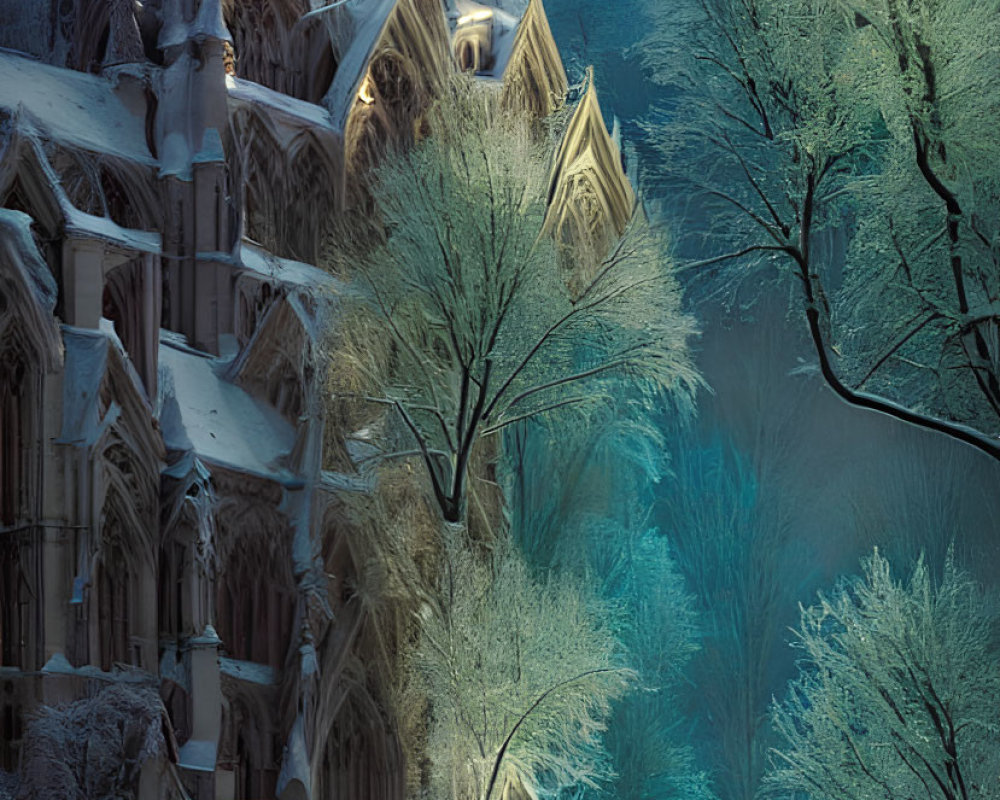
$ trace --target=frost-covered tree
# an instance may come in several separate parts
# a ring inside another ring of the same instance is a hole
[[[699,632],[692,599],[677,568],[667,539],[649,525],[652,490],[667,470],[662,431],[653,423],[658,411],[622,399],[594,415],[600,424],[573,427],[567,435],[530,421],[515,427],[505,436],[505,462],[512,533],[534,569],[542,572],[551,569],[584,577],[620,609],[617,634],[625,646],[638,676],[637,687],[615,703],[604,740],[614,777],[598,788],[584,787],[571,796],[591,800],[608,797],[631,800],[654,797],[662,800],[712,798],[708,777],[697,768],[689,738],[691,723],[685,716],[684,700],[689,691],[687,668],[698,645]]]
[[[1000,796],[1000,724],[998,718],[1000,671],[995,600],[948,559],[940,583],[935,582],[921,559],[906,584],[892,579],[888,562],[877,551],[863,563],[863,574],[802,611],[798,645],[801,650],[800,675],[791,685],[787,700],[774,708],[774,723],[785,742],[775,750],[768,783],[778,791],[801,792],[816,800],[855,800],[859,798],[967,800]]]
[[[390,157],[372,175],[373,216],[380,221],[383,241],[348,265],[364,278],[375,320],[374,330],[394,344],[390,373],[377,376],[378,388],[366,399],[393,407],[411,438],[408,453],[421,458],[446,521],[463,519],[469,464],[478,441],[522,420],[572,409],[583,412],[623,378],[643,392],[690,393],[697,380],[685,346],[694,322],[680,311],[680,293],[659,237],[639,211],[588,279],[570,293],[558,269],[554,242],[543,232],[549,186],[551,145],[525,120],[500,110],[494,92],[463,81],[426,118],[426,136],[413,148]]]
[[[19,800],[38,798],[104,798],[112,800],[136,797],[144,764],[151,766],[150,774],[160,773],[168,755],[164,736],[166,713],[155,686],[123,682],[103,686],[89,697],[58,706],[42,706],[30,718],[26,727],[21,759],[20,780],[15,797]],[[164,779],[164,796],[172,796],[172,780]],[[152,766],[159,759],[161,767]]]
[[[647,3],[655,29],[649,39],[648,63],[660,79],[682,86],[689,100],[685,122],[669,128],[654,119],[650,127],[686,184],[700,189],[695,203],[683,212],[692,247],[709,256],[696,263],[708,269],[730,261],[775,267],[793,278],[797,309],[806,324],[825,380],[845,401],[948,434],[1000,458],[1000,377],[996,305],[1000,295],[1000,147],[988,128],[1000,110],[1000,87],[982,77],[1000,70],[1000,3],[990,0],[693,0],[681,16],[661,1]],[[692,59],[682,49],[676,30],[685,30]]]
[[[432,793],[457,800],[486,800],[490,797],[537,797],[540,791],[555,792],[564,787],[591,786],[608,777],[608,759],[601,739],[613,701],[624,693],[634,674],[622,666],[622,653],[609,625],[615,609],[597,598],[582,579],[566,575],[535,578],[508,540],[497,541],[489,552],[479,552],[462,532],[449,528],[444,537],[441,583],[434,600],[423,605],[419,643],[410,663],[412,678],[428,696],[432,710],[427,751],[432,764]]]
[[[605,404],[590,413],[589,424],[555,428],[530,420],[510,428],[505,437],[502,471],[511,521],[511,532],[531,564],[541,568],[587,569],[594,567],[590,545],[596,539],[586,536],[582,529],[592,530],[596,519],[608,527],[607,536],[612,547],[626,549],[635,518],[635,505],[648,495],[650,486],[660,480],[665,469],[664,438],[647,408],[640,408],[638,403],[618,402]]]
[[[846,4],[856,17],[851,39],[853,69],[864,78],[857,100],[870,106],[887,130],[886,142],[874,175],[860,176],[852,185],[859,221],[848,255],[841,314],[845,375],[859,388],[873,390],[914,407],[921,407],[994,436],[1000,429],[1000,144],[994,123],[1000,113],[1000,88],[983,77],[1000,71],[1000,3],[995,0],[911,0],[855,0]]]

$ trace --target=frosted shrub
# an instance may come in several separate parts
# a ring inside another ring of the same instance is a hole
[[[28,723],[22,756],[21,780],[16,797],[20,800],[39,798],[64,798],[71,800],[126,798],[134,797],[142,763],[164,752],[163,725],[164,710],[157,692],[151,687],[120,684],[111,684],[91,697],[58,707],[42,707]]]

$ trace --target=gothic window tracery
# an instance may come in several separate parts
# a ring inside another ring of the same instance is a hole
[[[160,216],[155,184],[147,171],[133,165],[123,164],[107,157],[99,157],[52,142],[44,144],[44,153],[70,203],[76,208],[88,214],[107,217],[122,227],[133,229],[155,229]]]
[[[275,792],[281,756],[280,747],[276,748],[275,725],[268,700],[274,696],[272,687],[252,686],[224,678],[224,690],[228,702],[224,710],[223,731],[218,754],[218,763],[235,774],[235,800],[256,800],[256,798],[275,797]]]
[[[327,30],[321,19],[313,18],[301,21],[311,8],[305,0],[234,0],[224,5],[225,20],[232,36],[235,61],[233,68],[237,76],[308,102],[319,103],[329,88],[337,68]]]
[[[295,142],[290,150],[292,160],[289,179],[290,185],[297,189],[290,197],[292,204],[285,217],[287,246],[291,256],[308,263],[317,262],[329,220],[333,218],[336,200],[334,189],[335,182],[334,171],[312,135],[305,134],[303,143]]]
[[[98,171],[89,159],[80,158],[60,148],[51,159],[53,168],[59,176],[62,187],[73,206],[86,213],[101,217],[105,211]]]
[[[175,637],[188,627],[184,601],[184,585],[186,549],[182,543],[171,540],[162,550],[160,555],[158,589],[158,626],[161,637],[166,636]]]
[[[345,169],[349,196],[346,206],[364,208],[371,200],[364,187],[364,174],[378,164],[387,149],[408,144],[412,140],[419,118],[446,77],[448,65],[452,63],[450,39],[438,0],[399,0],[386,24],[380,41],[374,46],[368,70],[359,84],[362,90],[349,114],[345,129]]]
[[[131,581],[129,568],[119,545],[116,543],[105,549],[96,580],[98,622],[97,631],[99,647],[99,665],[102,670],[110,671],[116,663],[131,664],[135,661],[129,647],[130,593]],[[104,535],[118,535],[121,523],[116,517],[104,520]]]
[[[402,793],[400,783],[402,758],[397,741],[387,729],[381,712],[366,690],[352,679],[345,678],[344,683],[356,685],[348,689],[349,695],[341,705],[341,709],[330,728],[323,751],[316,796],[336,800],[350,800],[361,797],[387,797],[398,796]]]
[[[457,57],[459,68],[462,72],[475,71],[477,65],[477,61],[474,43],[470,40],[463,40],[458,47],[458,55]]]
[[[106,215],[122,227],[137,229],[144,227],[137,211],[136,205],[130,197],[123,183],[106,165],[100,171],[100,182],[105,201]]]
[[[129,358],[149,393],[154,390],[155,355],[154,350],[156,338],[156,320],[146,319],[143,313],[146,307],[143,301],[144,293],[154,289],[147,284],[143,258],[139,257],[119,266],[106,276],[102,297],[102,316],[112,322]]]
[[[256,114],[249,114],[238,122],[244,193],[243,213],[245,236],[273,252],[281,255],[280,238],[283,210],[288,197],[285,176],[281,167],[284,161],[278,142]]]
[[[285,587],[278,584],[258,559],[236,556],[224,568],[218,587],[217,605],[220,633],[226,651],[230,658],[266,664],[279,669],[283,663],[294,612],[292,595]]]
[[[30,204],[27,199],[23,188],[20,181],[20,176],[16,176],[6,193],[2,207],[18,211],[30,214]]]
[[[409,72],[405,59],[398,51],[391,49],[382,52],[372,61],[369,73],[380,98],[384,104],[391,108],[399,118],[409,118],[413,112],[412,104],[416,98],[414,92],[414,82]]]
[[[105,0],[75,0],[75,2],[64,2],[60,4],[61,25],[65,39],[73,43],[66,66],[79,71],[88,72],[98,72],[101,66],[109,37],[110,25],[110,4]]]
[[[9,534],[0,539],[0,666],[24,668],[27,643],[30,588],[25,577],[23,560],[27,555],[22,549],[18,536]]]
[[[111,402],[122,403],[122,414],[99,453],[99,462],[103,467],[99,485],[103,487],[94,557],[95,568],[91,580],[92,603],[90,611],[97,623],[97,650],[90,653],[91,662],[108,671],[117,662],[148,668],[142,659],[155,656],[148,650],[156,635],[156,615],[151,596],[149,602],[140,602],[156,577],[154,539],[157,527],[158,485],[155,461],[150,461],[134,437],[132,406],[123,396],[123,385],[105,379],[99,392],[99,404],[108,408]]]
[[[237,735],[237,783],[235,797],[239,800],[250,800],[254,798],[275,796],[275,791],[277,780],[277,770],[262,766],[262,760],[258,757],[249,741],[245,730],[241,730]]]
[[[260,498],[252,499],[243,493],[235,493],[218,508],[219,574],[216,584],[216,612],[217,628],[225,653],[231,658],[270,665],[276,669],[283,666],[290,640],[296,597],[290,569],[290,533],[286,522],[269,511]]]
[[[26,396],[29,371],[22,349],[8,345],[0,354],[0,526],[8,527],[15,525],[24,512],[26,464],[30,446],[30,431],[26,430],[30,405]],[[0,334],[5,338],[12,336],[11,326],[18,324],[14,321]]]

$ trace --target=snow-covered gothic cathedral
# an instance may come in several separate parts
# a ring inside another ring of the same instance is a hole
[[[358,177],[410,131],[450,70],[465,69],[496,86],[507,102],[544,117],[565,102],[568,83],[540,0],[340,0],[2,0],[0,18],[0,797],[41,797],[102,797],[100,760],[118,756],[139,798],[394,800],[404,795],[404,766],[397,736],[372,674],[363,610],[347,589],[358,566],[339,511],[344,495],[368,490],[343,454],[345,431],[324,429],[321,333],[337,321],[331,275],[316,266],[332,218],[359,204]],[[550,230],[565,242],[619,235],[635,201],[615,140],[606,128],[591,84],[579,94],[552,173]]]

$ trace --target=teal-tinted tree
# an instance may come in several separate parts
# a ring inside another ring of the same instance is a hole
[[[601,791],[585,793],[587,798],[612,797],[621,800],[716,800],[708,775],[696,767],[695,752],[690,743],[693,722],[685,716],[686,700],[692,693],[688,668],[701,643],[694,598],[689,594],[666,537],[648,525],[648,511],[643,515],[636,504],[632,505],[631,522],[625,529],[595,519],[579,531],[581,544],[587,546],[594,575],[603,577],[603,590],[620,604],[624,613],[620,635],[627,646],[639,678],[639,685],[616,704],[604,739],[616,777]]]
[[[567,574],[535,578],[509,540],[499,539],[487,553],[470,544],[464,532],[448,526],[444,539],[441,584],[421,613],[420,640],[410,662],[411,680],[430,700],[432,711],[427,751],[432,764],[432,795],[455,800],[485,800],[490,797],[531,798],[575,787],[594,786],[609,777],[609,764],[602,738],[613,700],[622,696],[633,677],[611,627],[617,609],[598,598],[585,581]]]
[[[863,574],[802,611],[797,643],[801,651],[800,674],[784,702],[774,708],[774,724],[784,741],[773,753],[768,782],[777,793],[802,793],[815,800],[854,800],[871,797],[900,800],[919,797],[934,800],[976,800],[1000,796],[1000,725],[996,709],[1000,690],[1000,653],[998,649],[996,600],[947,559],[940,582],[935,582],[922,559],[906,583],[892,579],[889,563],[877,551],[863,563]]]
[[[585,571],[591,568],[590,538],[581,543],[581,528],[596,519],[608,524],[610,541],[624,548],[623,536],[633,528],[635,504],[649,498],[650,487],[660,480],[666,468],[663,435],[652,419],[651,409],[640,402],[630,402],[622,396],[615,402],[607,402],[591,410],[587,425],[575,425],[570,428],[542,424],[532,419],[511,427],[505,434],[502,476],[509,509],[511,531],[530,564],[541,569],[567,569]]]
[[[664,411],[622,398],[601,410],[600,425],[574,427],[568,437],[532,422],[515,427],[505,436],[505,459],[512,532],[537,572],[552,570],[581,577],[621,609],[616,633],[626,646],[638,675],[638,686],[615,703],[604,740],[614,777],[600,788],[578,786],[570,796],[589,798],[713,798],[707,776],[697,768],[689,741],[691,722],[685,718],[685,700],[691,692],[686,670],[699,642],[692,597],[688,594],[666,539],[649,526],[649,510],[655,485],[666,473],[665,440],[653,419]],[[681,411],[672,407],[669,412],[673,417]]]
[[[734,260],[743,265],[778,267],[795,281],[795,308],[806,323],[825,380],[844,400],[959,438],[1000,459],[1000,394],[996,305],[1000,295],[1000,144],[989,128],[1000,112],[1000,84],[982,77],[1000,71],[1000,3],[993,0],[693,0],[685,17],[659,1],[646,3],[654,27],[648,41],[648,64],[661,79],[683,87],[688,102],[686,124],[653,130],[679,176],[701,191],[682,227],[690,233],[689,246],[709,256],[696,263],[709,269]],[[676,31],[688,35],[686,53]]]
[[[677,565],[693,595],[702,631],[700,652],[695,655],[691,670],[697,706],[704,711],[696,740],[707,766],[711,769],[719,796],[727,800],[752,800],[759,792],[765,765],[765,755],[772,738],[767,719],[768,706],[778,679],[791,672],[791,664],[781,663],[781,629],[792,621],[789,613],[816,575],[793,522],[789,475],[796,464],[787,440],[799,421],[791,412],[779,426],[765,424],[776,417],[760,417],[748,439],[758,446],[742,452],[717,435],[699,436],[696,431],[680,429],[670,438],[671,474],[660,493],[658,522],[673,545]]]
[[[993,436],[1000,430],[1000,144],[995,124],[1000,115],[1000,86],[985,77],[1000,71],[1000,3],[995,0],[941,2],[937,0],[865,0],[846,4],[853,13],[852,68],[865,77],[858,100],[874,109],[888,134],[875,174],[858,178],[851,186],[858,222],[847,259],[844,290],[836,307],[845,376],[854,385],[968,425]]]
[[[374,173],[372,188],[375,216],[383,227],[382,243],[359,256],[355,265],[368,290],[375,331],[394,345],[389,372],[376,377],[378,389],[366,399],[393,407],[410,438],[400,452],[421,457],[445,520],[463,519],[469,463],[478,441],[520,421],[575,409],[583,414],[623,378],[639,392],[690,394],[698,379],[688,357],[687,340],[695,326],[680,310],[680,293],[659,237],[639,211],[588,282],[571,296],[558,273],[553,242],[542,231],[546,210],[551,145],[534,133],[528,121],[499,110],[496,93],[470,82],[459,82],[426,119],[427,136],[410,150],[391,157]]]

